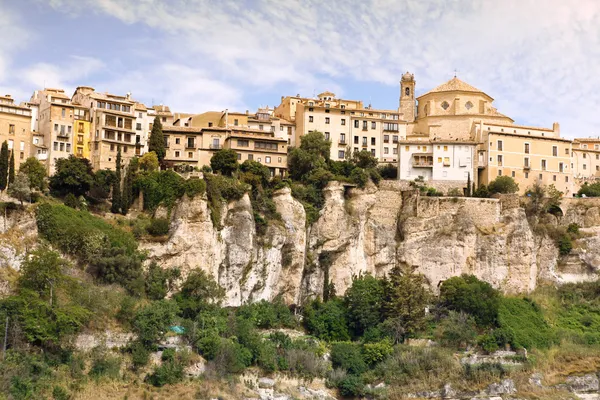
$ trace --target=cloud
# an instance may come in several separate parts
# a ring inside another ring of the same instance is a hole
[[[149,93],[155,78],[161,78],[160,96],[173,102],[192,101],[191,105],[220,106],[227,100],[239,105],[256,93],[286,89],[288,94],[312,95],[313,91],[335,88],[339,95],[352,90],[346,86],[356,82],[383,85],[395,93],[401,74],[407,70],[414,72],[421,93],[451,78],[455,67],[461,78],[497,98],[497,108],[520,122],[548,126],[555,120],[559,120],[568,136],[588,135],[595,127],[590,107],[600,102],[600,81],[595,74],[600,60],[600,4],[594,0],[578,0],[576,7],[561,0],[506,0],[499,2],[484,0],[458,0],[441,2],[436,0],[374,0],[358,2],[324,2],[317,0],[259,0],[255,1],[163,0],[51,0],[50,6],[59,11],[89,19],[90,12],[111,17],[142,32],[145,26],[162,39],[156,42],[157,57],[145,60],[162,72],[177,71],[180,75],[158,76],[147,67],[133,67],[131,73],[140,91]]]
[[[105,65],[102,61],[96,58],[72,55],[63,64],[55,65],[42,62],[34,64],[20,71],[21,78],[26,83],[32,87],[39,88],[64,88],[70,91],[81,82],[86,80],[104,69]]]

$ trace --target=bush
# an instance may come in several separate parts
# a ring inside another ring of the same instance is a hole
[[[239,166],[237,159],[237,153],[232,149],[222,149],[215,152],[212,157],[210,161],[210,165],[213,172],[222,174],[227,176],[231,176],[235,172],[238,170]]]
[[[211,212],[211,219],[215,227],[220,227],[221,221],[221,213],[223,206],[224,200],[228,201],[241,199],[248,189],[246,185],[231,178],[219,175],[205,175],[206,185],[206,191],[208,199],[208,205]]]
[[[587,182],[578,190],[578,195],[581,196],[585,195],[587,197],[600,197],[600,182],[589,184]]]
[[[187,197],[193,198],[198,195],[205,193],[206,189],[206,185],[205,181],[200,179],[194,178],[189,178],[185,183],[185,193],[189,196]]]
[[[74,209],[78,209],[80,207],[80,203],[78,199],[71,193],[69,193],[65,196],[64,201],[65,206],[67,206]]]
[[[136,340],[130,347],[132,358],[132,362],[135,368],[139,368],[147,365],[149,361],[150,353],[146,347],[140,342]]]
[[[156,367],[152,374],[147,377],[147,382],[154,386],[161,387],[167,384],[175,384],[183,380],[184,376],[184,364],[179,360],[177,360],[173,354],[171,358],[164,360],[160,366]]]
[[[170,227],[170,221],[165,218],[156,218],[151,220],[151,224],[147,227],[147,231],[150,235],[155,236],[163,236],[168,234]]]
[[[357,168],[353,169],[350,175],[350,181],[354,183],[360,188],[361,188],[365,187],[369,180],[369,176],[365,170],[361,168]]]
[[[436,334],[439,341],[445,346],[463,350],[473,343],[477,333],[475,320],[467,314],[460,312],[450,311],[448,317],[444,318],[438,327]]]
[[[382,310],[384,299],[384,290],[382,281],[369,274],[357,277],[353,280],[352,285],[346,292],[344,298],[344,302],[347,308],[349,324],[353,330],[355,336],[360,336],[368,329],[376,326],[382,321]]]
[[[307,330],[312,334],[321,339],[329,341],[341,341],[350,340],[346,317],[346,311],[341,301],[336,298],[324,303],[317,299],[306,306],[304,312],[304,324]]]
[[[361,353],[361,349],[359,344],[347,342],[340,342],[332,344],[331,348],[331,356],[332,366],[335,368],[341,368],[352,374],[361,374],[367,370],[367,366]]]
[[[579,234],[580,226],[576,223],[572,223],[568,225],[567,229],[567,233],[568,233],[572,235],[577,235]]]
[[[551,328],[545,320],[539,306],[535,303],[527,299],[515,298],[505,298],[500,302],[499,313],[499,324],[503,330],[508,331],[513,337],[509,339],[511,345],[515,348],[519,348],[524,347],[528,349],[539,348],[548,348],[556,342],[555,335]]]
[[[93,361],[89,372],[89,376],[97,380],[104,378],[114,380],[120,378],[120,373],[121,359],[117,357],[102,353],[103,354],[96,355]]]
[[[489,283],[481,281],[472,275],[466,275],[464,274],[458,277],[453,277],[443,282],[440,289],[440,298],[441,304],[449,310],[460,311],[464,312],[473,316],[477,324],[483,327],[496,325],[497,321],[500,296],[497,290],[491,287]]]
[[[382,178],[388,180],[393,180],[397,179],[398,169],[396,165],[392,164],[385,164],[387,165],[377,167]]]
[[[559,250],[559,254],[563,256],[568,255],[571,251],[573,248],[573,243],[570,235],[566,233],[562,233],[558,239],[557,243]]]
[[[364,344],[362,350],[363,358],[366,364],[373,365],[382,361],[393,352],[393,347],[390,339],[385,339],[375,343],[368,343]]]
[[[138,340],[148,348],[163,338],[169,327],[174,324],[177,315],[179,310],[176,303],[172,301],[160,300],[149,304],[141,309],[137,311],[133,324],[134,328],[138,335]]]
[[[133,184],[135,190],[143,192],[144,204],[144,209],[153,212],[161,205],[165,206],[170,210],[175,204],[175,202],[183,196],[186,190],[186,181],[178,174],[170,169],[165,171],[159,171],[142,173],[137,175]]]
[[[511,176],[499,176],[494,180],[489,183],[488,187],[489,193],[493,194],[497,193],[504,194],[516,193],[519,189],[518,185]]]
[[[359,376],[353,375],[348,375],[339,382],[338,387],[342,396],[353,397],[359,397],[365,395],[365,386],[362,380]]]
[[[287,306],[279,298],[271,302],[264,300],[239,307],[236,313],[238,316],[250,321],[257,327],[262,329],[281,328],[285,327],[290,328],[295,326],[295,322],[294,317]]]
[[[87,159],[71,155],[67,158],[59,158],[56,162],[56,172],[50,179],[50,187],[53,192],[59,195],[65,195],[70,193],[77,197],[86,193],[90,188],[94,181],[94,176],[91,164]]]
[[[242,345],[229,339],[224,339],[219,347],[218,351],[213,360],[216,366],[225,372],[232,373],[240,373],[246,368],[250,366],[253,358],[252,353]]]

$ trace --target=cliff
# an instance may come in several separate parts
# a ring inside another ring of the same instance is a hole
[[[562,206],[564,215],[549,222],[555,225],[578,223],[586,234],[568,257],[560,257],[553,240],[543,234],[535,233],[516,197],[509,196],[499,199],[454,198],[450,197],[422,197],[412,191],[404,190],[397,182],[385,181],[379,185],[360,189],[333,182],[324,191],[326,202],[318,220],[311,226],[306,225],[306,216],[302,205],[292,197],[289,188],[275,192],[274,201],[282,220],[271,221],[265,235],[257,235],[250,200],[246,195],[241,200],[223,205],[222,229],[216,229],[211,222],[209,209],[205,198],[183,199],[172,212],[170,236],[166,242],[142,242],[141,247],[147,250],[150,258],[166,268],[180,267],[183,272],[199,267],[213,274],[227,291],[227,304],[234,306],[245,302],[282,296],[286,302],[300,304],[308,297],[322,295],[326,283],[333,283],[338,293],[343,293],[351,284],[352,276],[367,272],[380,277],[397,265],[410,265],[426,276],[434,291],[444,279],[463,273],[473,274],[508,293],[531,292],[541,280],[557,283],[596,279],[600,260],[600,235],[600,201],[593,199],[565,199]]]

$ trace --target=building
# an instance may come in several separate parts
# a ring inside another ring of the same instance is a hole
[[[299,146],[301,137],[313,131],[321,131],[332,144],[330,157],[334,160],[344,160],[354,152],[366,150],[370,152],[381,162],[396,163],[398,158],[397,151],[398,140],[406,136],[406,123],[400,119],[400,112],[396,110],[385,110],[373,109],[370,105],[366,108],[362,101],[338,99],[335,94],[327,91],[318,95],[316,99],[297,96],[282,97],[280,105],[275,108],[273,115],[295,125],[295,131],[289,135],[291,145]]]
[[[36,148],[36,157],[39,154],[38,160],[44,162],[50,176],[54,173],[57,160],[63,158],[67,158],[74,153],[74,137],[75,107],[70,98],[62,89],[44,88],[46,89],[34,91],[29,103],[36,104],[38,108],[38,127],[40,135],[36,135],[39,140],[43,137],[43,142],[33,143]],[[78,113],[82,107],[78,104]],[[46,148],[46,154],[42,151]],[[38,148],[41,152],[37,152]]]
[[[458,188],[462,187],[466,181],[472,181],[477,172],[477,168],[475,164],[475,157],[477,150],[478,142],[468,141],[431,140],[426,137],[409,137],[399,142],[399,180],[414,180],[420,177],[429,180],[455,182]]]
[[[18,170],[21,163],[25,161],[30,154],[31,133],[32,119],[32,113],[31,109],[24,105],[18,105],[14,103],[14,99],[9,95],[0,96],[0,142],[7,142],[9,150],[14,154],[15,164],[15,168]]]
[[[136,120],[135,108],[136,102],[131,99],[131,95],[121,96],[105,93],[98,93],[92,87],[81,86],[76,89],[72,100],[91,110],[91,129],[93,133],[91,139],[90,160],[94,169],[114,169],[117,153],[121,151],[122,162],[126,166],[130,159],[135,156],[136,140],[136,132],[134,124]]]
[[[538,128],[518,125],[509,117],[499,112],[493,105],[494,98],[455,77],[443,84],[414,99],[413,95],[416,83],[412,74],[407,73],[402,77],[399,109],[407,120],[407,138],[419,138],[429,142],[428,146],[448,147],[448,155],[420,151],[410,139],[406,143],[400,142],[400,146],[405,146],[399,165],[401,179],[411,179],[415,174],[415,169],[422,170],[429,168],[423,176],[443,180],[450,177],[462,178],[465,184],[469,176],[476,185],[487,184],[499,176],[506,175],[514,178],[523,194],[531,185],[537,182],[547,185],[553,184],[566,195],[572,195],[576,189],[573,182],[571,168],[571,141],[560,137],[559,125],[555,122],[552,128]],[[441,157],[442,175],[434,174],[435,168]],[[465,157],[467,149],[470,153],[476,144],[476,151],[469,159]],[[423,161],[434,166],[419,167],[419,163]],[[409,122],[412,110],[416,110],[413,122]],[[452,171],[443,164],[457,167]],[[474,170],[471,175],[465,169]],[[403,157],[413,155],[408,159]]]
[[[83,158],[90,159],[91,151],[91,133],[90,110],[87,108],[77,103],[73,103],[74,133],[75,156]]]
[[[165,148],[166,152],[164,160],[167,165],[172,166],[180,164],[184,164],[196,167],[202,166],[201,162],[202,136],[202,129],[198,128],[177,126],[165,126],[163,129],[163,135],[165,142]]]
[[[571,159],[572,171],[575,183],[578,187],[586,183],[593,183],[599,179],[600,179],[600,138],[576,138],[572,144],[572,157]]]

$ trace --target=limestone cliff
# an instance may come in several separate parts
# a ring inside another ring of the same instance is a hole
[[[141,246],[148,250],[151,260],[157,260],[164,268],[179,267],[185,272],[198,267],[210,272],[227,291],[227,305],[233,305],[282,295],[286,302],[299,304],[308,297],[321,295],[326,283],[333,283],[338,293],[343,293],[351,283],[353,276],[366,272],[381,276],[397,265],[413,266],[426,276],[434,289],[445,279],[463,273],[473,274],[508,293],[532,291],[540,281],[561,282],[596,279],[600,260],[600,237],[594,227],[600,225],[600,202],[592,199],[564,199],[564,216],[553,222],[557,224],[579,223],[587,233],[570,256],[561,258],[552,240],[533,231],[517,198],[487,199],[441,197],[420,197],[416,193],[404,190],[398,183],[386,181],[363,190],[333,182],[325,190],[325,205],[317,221],[308,228],[303,206],[292,197],[289,188],[275,193],[274,200],[281,219],[270,223],[265,235],[257,235],[250,200],[246,195],[241,200],[222,205],[222,230],[213,227],[206,198],[184,199],[173,209],[170,236],[165,243],[145,242]]]

